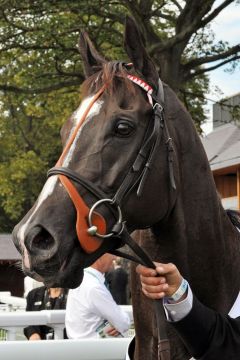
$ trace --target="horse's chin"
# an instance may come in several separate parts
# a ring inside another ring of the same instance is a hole
[[[55,287],[68,288],[68,289],[73,288],[71,289],[78,287],[81,283],[83,279],[83,270],[81,269],[76,272],[70,277],[64,273],[61,274],[56,277],[51,278],[47,278],[43,280],[44,284],[49,288],[51,287]]]
[[[47,264],[41,263],[39,265],[34,266],[34,270],[24,269],[25,274],[33,278],[38,281],[43,282],[48,288],[53,287],[70,288],[74,288],[78,287],[81,283],[83,279],[84,260],[81,251],[73,251],[72,255],[67,257],[62,263],[57,265],[52,263],[52,265],[50,260]]]
[[[81,283],[83,279],[83,269],[79,267],[79,269],[75,269],[72,273],[70,269],[71,276],[70,274],[69,276],[69,271],[59,272],[56,274],[51,275],[53,276],[41,276],[38,274],[34,272],[29,271],[25,271],[25,274],[40,282],[44,283],[44,285],[48,288],[53,288],[57,287],[66,288],[73,288],[71,289],[78,287]]]

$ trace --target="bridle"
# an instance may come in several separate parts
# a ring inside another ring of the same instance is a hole
[[[155,268],[154,264],[147,254],[143,250],[131,237],[127,229],[122,215],[121,206],[127,195],[131,193],[133,189],[137,188],[136,192],[138,197],[142,196],[143,188],[154,161],[155,155],[161,141],[163,134],[163,128],[165,130],[168,153],[169,175],[171,187],[176,190],[173,168],[173,144],[164,117],[164,95],[163,86],[161,80],[158,81],[158,88],[155,93],[153,88],[139,77],[128,74],[127,78],[142,88],[147,94],[148,99],[153,109],[153,126],[149,124],[140,149],[132,165],[113,198],[107,197],[102,190],[97,187],[91,182],[69,168],[62,166],[65,156],[70,148],[81,126],[84,122],[91,108],[106,89],[107,85],[103,85],[93,98],[78,123],[68,141],[55,167],[48,171],[48,177],[57,175],[60,181],[68,193],[75,207],[77,213],[76,228],[77,235],[81,246],[84,251],[89,254],[93,254],[101,247],[102,243],[99,239],[103,241],[107,239],[113,238],[118,241],[111,253],[122,256],[151,268]],[[165,329],[160,327],[160,314],[163,310],[161,302],[155,300],[156,314],[159,334],[159,341],[158,345],[159,355],[159,359],[164,360],[170,359],[170,348]],[[105,218],[95,210],[102,204],[106,205],[117,221],[107,234],[107,226]],[[95,196],[98,200],[89,208],[71,181],[79,184]],[[129,254],[125,254],[117,249],[125,244],[128,244],[138,258]],[[132,64],[123,64],[127,67]]]
[[[121,207],[123,201],[132,190],[137,187],[137,196],[141,197],[146,180],[152,166],[155,155],[161,140],[164,127],[166,134],[166,143],[168,150],[169,175],[172,188],[176,189],[175,181],[173,171],[173,149],[172,138],[170,137],[166,122],[164,120],[163,110],[164,96],[163,86],[160,78],[158,84],[158,91],[154,95],[153,88],[141,79],[135,76],[127,75],[128,79],[136,84],[146,91],[150,104],[152,105],[154,114],[153,119],[153,127],[151,131],[148,129],[140,149],[133,163],[123,181],[113,197],[111,199],[93,183],[69,168],[62,166],[65,156],[70,148],[81,126],[84,122],[92,106],[103,93],[107,89],[105,85],[96,93],[81,118],[69,139],[55,167],[51,168],[48,172],[48,176],[57,175],[72,200],[77,211],[77,222],[76,227],[78,238],[82,248],[88,253],[96,251],[100,245],[99,241],[95,242],[91,237],[97,237],[103,239],[121,235],[125,226],[122,216]],[[106,234],[106,221],[95,209],[104,203],[107,206],[118,220],[108,234]],[[70,180],[72,180],[82,186],[99,199],[90,209],[86,204]],[[81,222],[79,218],[84,218],[85,224]]]

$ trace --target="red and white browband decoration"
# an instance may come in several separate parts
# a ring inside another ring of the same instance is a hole
[[[153,105],[152,96],[151,96],[153,92],[153,88],[148,84],[140,78],[137,77],[132,75],[127,75],[127,78],[139,86],[146,91],[150,104]]]
[[[97,250],[100,246],[102,242],[98,237],[90,234],[88,230],[89,230],[89,226],[87,218],[90,210],[77,190],[73,184],[67,176],[58,174],[58,178],[68,193],[75,207],[77,213],[76,228],[77,235],[81,246],[86,253],[91,253]],[[103,85],[101,89],[94,95],[90,103],[87,108],[82,115],[81,118],[66,145],[56,165],[56,167],[62,166],[64,159],[72,144],[81,126],[84,122],[89,112],[93,105],[103,93],[107,86],[108,85]],[[152,96],[153,88],[148,84],[144,81],[136,76],[131,75],[127,75],[127,78],[142,88],[147,94],[150,104],[153,105]],[[93,224],[96,228],[101,234],[106,234],[107,228],[106,222],[102,215],[94,211],[92,221],[93,219]]]
[[[151,95],[153,91],[153,88],[148,84],[142,80],[142,79],[132,75],[127,75],[128,80],[129,79],[133,82],[141,87],[148,93]]]

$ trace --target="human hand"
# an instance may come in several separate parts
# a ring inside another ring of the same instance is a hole
[[[140,279],[143,293],[148,297],[152,299],[160,299],[164,297],[169,297],[174,294],[179,287],[182,281],[182,277],[180,273],[175,265],[171,263],[165,264],[155,262],[156,269],[147,268],[139,264],[136,269],[137,273],[140,275]]]
[[[39,334],[37,333],[33,333],[29,338],[29,340],[41,340],[41,338]]]
[[[106,333],[110,336],[116,337],[120,335],[120,334],[114,327],[110,326],[107,330]]]

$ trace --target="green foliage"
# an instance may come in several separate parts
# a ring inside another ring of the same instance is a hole
[[[74,108],[76,108],[79,98],[78,92],[72,89],[71,91],[58,91],[58,93],[52,93],[28,97],[24,95],[8,94],[2,101],[2,114],[0,117],[0,189],[0,218],[1,222],[0,227],[0,231],[6,231],[6,224],[9,224],[8,231],[11,230],[12,225],[20,219],[25,214],[35,201],[46,179],[46,174],[48,169],[55,164],[61,152],[61,142],[59,132],[62,124],[71,114]]]
[[[27,151],[29,152],[19,154],[17,158],[14,158],[7,163],[0,163],[0,173],[1,179],[0,186],[0,190],[2,201],[2,205],[6,213],[10,215],[12,219],[17,219],[22,213],[24,205],[29,206],[40,189],[40,183],[39,174],[46,170],[46,164],[32,151]]]
[[[163,78],[180,96],[191,113],[199,130],[206,117],[203,108],[205,103],[204,94],[209,88],[208,78],[205,72],[205,58],[214,55],[221,55],[229,49],[228,44],[221,42],[216,43],[209,25],[206,20],[214,0],[172,1],[154,0],[148,1],[142,0],[120,1],[93,0],[89,1],[63,0],[0,0],[0,110],[0,231],[11,230],[14,223],[26,213],[35,200],[46,178],[46,172],[56,161],[61,151],[59,132],[61,126],[74,110],[79,102],[79,86],[83,80],[83,71],[80,57],[76,46],[81,30],[86,30],[95,44],[105,57],[112,59],[128,59],[122,47],[125,16],[129,14],[134,17],[144,36],[148,50]],[[234,61],[232,69],[237,65]]]
[[[190,113],[195,123],[195,125],[199,133],[201,133],[201,124],[207,119],[207,115],[205,112],[204,105],[206,104],[206,100],[204,95],[207,91],[209,86],[209,80],[205,75],[201,75],[195,79],[188,82],[186,87],[182,92],[180,88],[179,96]]]

